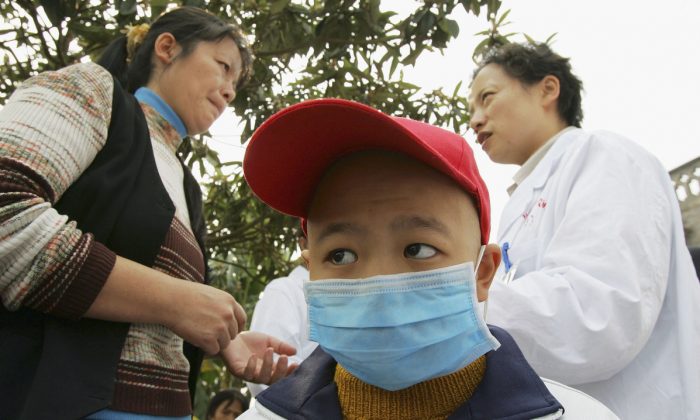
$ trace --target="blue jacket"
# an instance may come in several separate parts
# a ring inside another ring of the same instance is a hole
[[[487,353],[487,368],[483,379],[470,399],[462,404],[448,419],[532,419],[563,411],[563,407],[551,394],[543,382],[525,360],[520,350],[510,335],[502,329],[491,326],[490,330],[502,345],[498,350]],[[286,419],[310,419],[339,420],[343,419],[334,379],[336,361],[318,347],[299,367],[293,374],[270,387],[257,396],[257,402],[269,410]]]

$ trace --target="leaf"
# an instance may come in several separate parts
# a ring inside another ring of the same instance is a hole
[[[500,18],[497,23],[497,26],[501,26],[509,14],[511,10],[510,8],[509,10],[505,11],[505,12]]]
[[[487,7],[488,13],[489,16],[493,15],[495,16],[498,11],[499,10],[501,5],[501,1],[499,0],[486,0]]]
[[[451,35],[439,28],[433,32],[433,34],[431,38],[432,46],[441,49],[446,47]]]
[[[468,13],[473,13],[472,10],[472,1],[470,0],[460,0],[459,4],[460,3],[463,6],[464,10]],[[474,14],[478,16],[478,11],[474,13]],[[478,1],[477,4],[478,6]]]
[[[118,7],[118,11],[120,15],[125,16],[132,15],[136,14],[137,8],[136,4],[136,0],[116,0],[116,4]]]
[[[368,9],[370,21],[370,23],[377,24],[382,15],[380,11],[380,4],[381,0],[369,0],[369,5]]]
[[[420,20],[416,29],[416,35],[420,38],[426,37],[429,32],[435,24],[436,16],[433,12],[427,12]]]
[[[64,7],[66,2],[53,0],[42,0],[38,3],[40,3],[52,25],[56,27],[60,27],[61,22],[67,17],[65,7]]]
[[[394,73],[397,68],[400,61],[398,56],[396,55],[394,55],[392,59],[392,61],[389,73],[389,77],[392,77]]]
[[[407,82],[401,81],[397,83],[402,89],[411,90],[418,90],[421,88],[420,87],[414,84],[409,83]]]
[[[287,7],[290,2],[290,0],[276,0],[271,4],[270,8],[270,12],[273,16],[280,13]]]
[[[416,23],[420,22],[429,11],[429,8],[424,8],[424,9],[412,15],[410,18],[412,22]]]
[[[463,81],[461,80],[460,80],[455,87],[453,91],[452,96],[453,98],[456,97],[462,85]]]
[[[340,7],[340,0],[326,0],[322,3],[324,3],[323,11],[326,12],[330,12],[337,11]]]
[[[459,34],[459,25],[456,21],[446,18],[444,18],[438,22],[438,26],[446,33],[453,37],[457,37]]]
[[[88,37],[103,34],[105,29],[97,26],[88,26],[82,25],[74,21],[68,22],[68,27],[75,33],[83,37]]]
[[[151,20],[154,20],[163,13],[166,9],[169,2],[169,0],[151,0],[150,4],[151,6]]]
[[[487,39],[482,40],[475,48],[472,55],[472,60],[476,63],[480,62],[480,57],[484,54],[486,49],[490,42],[490,38],[485,38]]]

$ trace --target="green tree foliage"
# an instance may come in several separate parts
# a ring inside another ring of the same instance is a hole
[[[441,89],[426,92],[403,80],[402,68],[413,65],[424,52],[443,48],[464,29],[473,32],[479,28],[461,28],[451,17],[458,7],[483,18],[490,28],[478,34],[484,38],[472,55],[477,60],[489,47],[507,42],[507,37],[498,32],[508,13],[498,16],[500,0],[428,0],[412,3],[415,7],[406,17],[382,8],[381,0],[186,0],[175,2],[164,0],[115,0],[109,3],[96,0],[0,0],[0,104],[4,102],[21,81],[41,71],[59,68],[98,54],[126,25],[150,21],[169,7],[180,4],[198,6],[240,25],[250,36],[256,56],[252,80],[237,96],[232,106],[241,120],[244,143],[260,123],[281,108],[309,98],[340,97],[365,103],[389,113],[431,122],[459,132],[466,129],[469,119],[466,100],[460,93],[460,86],[448,93]],[[244,306],[250,315],[260,293],[269,280],[287,273],[294,264],[293,258],[299,226],[298,221],[270,210],[254,198],[243,179],[240,162],[220,162],[217,154],[207,144],[208,135],[203,135],[200,141],[187,141],[180,150],[189,165],[200,171],[206,196],[205,210],[209,231],[207,243],[214,284],[231,292]],[[212,391],[232,385],[231,379],[217,362],[210,360],[205,364],[196,411],[201,415],[206,398]]]

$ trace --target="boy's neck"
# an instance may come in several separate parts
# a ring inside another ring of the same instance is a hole
[[[482,356],[466,367],[454,373],[423,382],[399,391],[388,391],[365,383],[353,376],[339,364],[337,365],[334,380],[338,388],[338,395],[344,418],[349,420],[358,419],[367,419],[390,418],[394,419],[437,418],[446,418],[469,399],[483,378],[486,368],[486,357]]]

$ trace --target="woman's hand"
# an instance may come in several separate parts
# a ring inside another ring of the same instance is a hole
[[[181,282],[177,295],[173,302],[178,302],[172,309],[165,324],[174,332],[188,342],[200,348],[210,355],[219,353],[228,347],[236,337],[245,327],[247,317],[242,307],[229,293],[210,286],[189,282]]]
[[[294,364],[288,365],[288,356],[294,355],[297,351],[294,347],[278,339],[262,333],[247,331],[239,334],[220,354],[226,366],[230,373],[246,381],[270,385],[292,373],[298,365]],[[274,352],[280,355],[277,361],[273,361]]]

